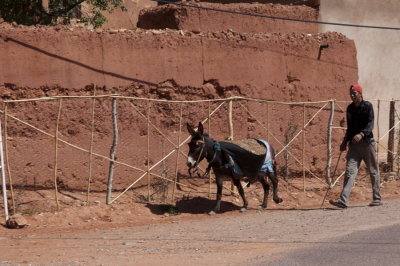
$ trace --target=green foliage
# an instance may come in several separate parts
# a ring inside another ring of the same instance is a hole
[[[102,12],[106,11],[111,13],[114,9],[119,8],[124,11],[127,9],[123,6],[122,0],[49,0],[48,7],[44,7],[41,0],[0,0],[0,17],[4,19],[7,22],[15,22],[24,25],[53,25],[61,23],[66,25],[71,23],[71,19],[76,18],[88,25],[93,25],[95,28],[100,26],[106,22],[106,18],[102,14]],[[82,4],[86,4],[83,12]]]

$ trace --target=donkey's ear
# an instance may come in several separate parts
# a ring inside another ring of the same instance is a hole
[[[198,134],[203,135],[204,131],[203,125],[200,121],[198,127],[197,133],[198,131]]]
[[[188,131],[192,136],[196,134],[195,130],[194,130],[193,126],[188,123],[186,123],[187,129]]]

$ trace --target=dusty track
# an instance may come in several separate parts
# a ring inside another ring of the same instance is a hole
[[[157,265],[161,263],[165,265],[199,265],[248,265],[275,259],[294,249],[316,245],[321,242],[329,242],[330,238],[341,236],[354,232],[396,224],[400,222],[400,200],[392,200],[379,207],[368,207],[365,203],[354,205],[346,210],[326,209],[270,210],[263,211],[251,210],[243,214],[236,211],[211,217],[198,214],[196,218],[184,216],[177,220],[172,217],[165,217],[163,223],[121,228],[80,231],[69,230],[52,232],[38,231],[31,231],[27,234],[22,231],[9,231],[1,237],[0,248],[2,254],[0,265],[19,264],[86,265]]]

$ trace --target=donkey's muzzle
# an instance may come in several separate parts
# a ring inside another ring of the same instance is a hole
[[[189,168],[193,168],[197,166],[197,161],[192,158],[192,156],[188,156],[188,158],[186,164]]]

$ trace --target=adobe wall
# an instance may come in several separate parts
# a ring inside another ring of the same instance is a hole
[[[318,33],[318,24],[302,23],[292,21],[273,19],[264,16],[278,17],[303,20],[314,21],[318,21],[318,10],[307,6],[291,6],[271,4],[262,4],[258,3],[246,4],[242,3],[236,4],[214,4],[206,3],[196,4],[190,3],[186,5],[200,6],[205,9],[200,9],[188,6],[166,5],[141,10],[137,24],[139,28],[148,29],[163,29],[167,28],[179,30],[198,31],[196,32],[220,31],[229,29],[237,32],[268,33],[272,32],[289,33],[297,32],[314,34]],[[228,13],[230,12],[238,12],[244,14],[256,14],[261,16],[241,15],[237,13]],[[224,12],[212,11],[212,10],[227,10],[229,12]]]
[[[9,83],[24,87],[59,86],[66,88],[81,88],[89,84],[111,87],[126,86],[133,82],[140,82],[146,84],[156,84],[171,79],[181,86],[202,87],[208,80],[217,80],[222,87],[233,86],[239,87],[243,95],[278,100],[325,100],[331,98],[346,99],[342,92],[347,91],[347,84],[358,81],[356,53],[354,43],[343,35],[334,33],[314,35],[298,34],[243,34],[228,32],[205,33],[195,34],[190,32],[166,31],[155,31],[95,32],[74,28],[16,27],[2,25],[0,29],[0,84]],[[320,45],[328,44],[329,48],[320,50]]]
[[[123,0],[123,3],[127,10],[127,12],[123,12],[119,9],[115,9],[113,13],[104,12],[105,17],[107,18],[107,22],[101,27],[104,29],[136,29],[137,27],[139,12],[143,9],[154,7],[158,5],[163,5],[155,1],[147,0]],[[296,6],[307,6],[313,8],[318,9],[320,0],[260,0],[256,3],[263,4],[279,4],[283,5],[287,7]],[[236,3],[257,5],[253,0],[208,0],[206,1],[197,1],[192,3],[197,5],[200,3],[205,4],[209,3],[218,4],[232,4]],[[296,22],[291,26],[296,28]],[[169,2],[177,2],[173,0]],[[283,26],[279,24],[280,28]]]

